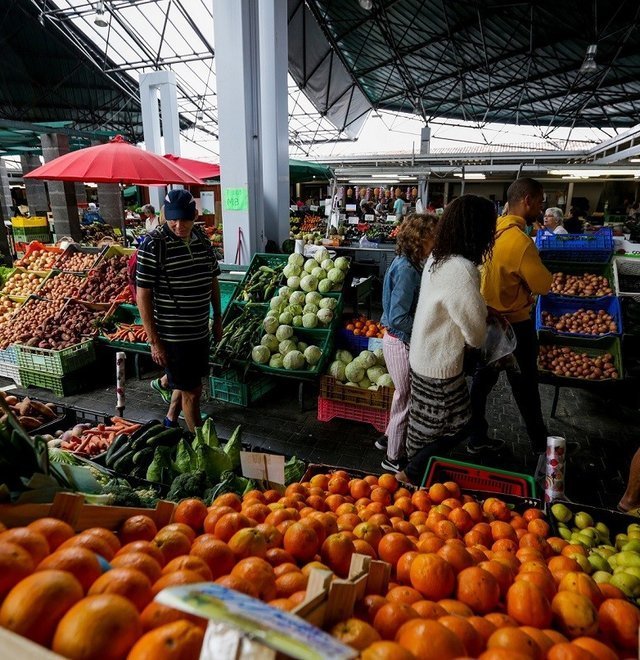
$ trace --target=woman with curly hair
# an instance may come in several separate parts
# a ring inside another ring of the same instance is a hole
[[[383,313],[381,321],[387,330],[383,340],[383,351],[386,365],[395,387],[386,435],[376,441],[376,448],[386,449],[386,455],[381,464],[384,469],[399,472],[405,453],[405,441],[410,389],[409,347],[424,262],[432,251],[435,232],[438,221],[436,217],[428,214],[412,214],[404,220],[399,229],[396,240],[396,256],[385,275],[383,287]]]
[[[491,200],[473,195],[465,195],[448,204],[440,220],[430,260],[423,272],[420,293],[414,321],[409,357],[411,372],[410,406],[406,442],[408,465],[397,477],[415,483],[420,483],[430,457],[441,450],[447,450],[465,438],[471,414],[469,394],[463,370],[465,347],[480,348],[484,342],[487,329],[487,308],[480,291],[479,267],[490,254],[495,239],[496,211]]]

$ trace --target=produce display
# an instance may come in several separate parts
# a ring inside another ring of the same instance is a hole
[[[90,271],[83,286],[80,294],[82,299],[89,302],[97,303],[114,301],[128,284],[128,273],[127,268],[129,256],[114,256],[101,262],[96,268]]]
[[[46,404],[28,397],[21,399],[4,391],[0,390],[0,395],[10,410],[16,417],[26,431],[32,431],[58,418],[58,414],[56,410],[55,404]],[[0,418],[0,424],[6,424],[8,415],[5,412]]]
[[[122,323],[117,325],[117,329],[112,332],[103,332],[104,336],[113,341],[118,341],[134,343],[142,343],[146,344],[148,341],[147,333],[143,326],[139,324],[128,324]]]
[[[551,372],[557,376],[590,380],[619,379],[619,373],[615,366],[613,356],[609,353],[605,353],[599,356],[590,356],[583,352],[581,353],[566,346],[540,345],[539,350],[539,368]]]
[[[279,325],[273,334],[269,333],[264,334],[259,345],[252,347],[251,358],[255,363],[268,366],[272,368],[296,371],[313,369],[322,358],[322,351],[320,347],[299,340],[294,334],[294,327],[287,325]],[[266,317],[265,322],[266,324],[270,317]]]
[[[227,364],[234,360],[247,361],[251,354],[252,348],[259,339],[262,332],[262,315],[256,312],[254,305],[248,304],[242,308],[240,313],[223,328],[223,335],[219,342],[212,342],[210,353],[210,362],[214,364]]]
[[[62,254],[56,262],[54,267],[57,269],[70,272],[79,272],[89,270],[95,263],[98,255],[94,253],[71,252],[71,253]]]
[[[57,251],[35,250],[13,264],[17,267],[20,267],[30,271],[44,271],[52,269],[55,263],[61,254]]]
[[[562,314],[561,316],[555,316],[549,312],[542,311],[542,321],[544,326],[563,333],[577,333],[598,336],[617,332],[617,325],[613,317],[604,310],[592,310],[580,309],[574,312]]]
[[[371,338],[383,338],[386,331],[380,322],[376,322],[362,315],[347,322],[346,322],[344,326],[347,331],[351,332],[356,336],[361,336]]]
[[[123,441],[128,441],[128,437],[140,429],[142,424],[134,423],[119,417],[112,417],[109,425],[101,423],[94,426],[89,423],[78,424],[69,430],[56,432],[55,438],[48,439],[48,447],[53,448],[59,448],[81,456],[92,457],[107,451],[119,436],[124,436]]]
[[[18,308],[20,307],[21,303],[10,299],[8,296],[0,296],[0,325],[6,321],[11,318]]]
[[[338,350],[333,361],[330,365],[327,373],[332,377],[350,387],[357,387],[363,389],[376,390],[380,387],[394,387],[393,381],[387,370],[382,348],[374,351],[364,350],[355,358],[348,350]]]
[[[287,265],[283,268],[283,273],[286,278],[286,286],[292,291],[302,291],[306,293],[316,291],[322,294],[341,290],[347,272],[349,268],[349,260],[344,257],[338,257],[334,262],[329,256],[327,248],[321,247],[315,252],[313,257],[305,260],[303,255],[296,253],[290,254]]]
[[[106,238],[117,240],[113,227],[110,225],[102,223],[93,223],[89,225],[81,225],[82,237],[82,243],[93,245],[97,245],[102,240]]]
[[[48,278],[37,292],[37,295],[52,300],[63,300],[67,298],[74,298],[78,296],[81,287],[84,281],[84,277],[71,273],[55,273]]]
[[[7,280],[3,288],[0,292],[2,294],[25,298],[34,293],[41,283],[44,277],[44,275],[28,271],[16,270]]]
[[[550,293],[565,296],[590,297],[599,297],[613,295],[613,291],[607,278],[603,276],[589,273],[581,275],[562,273],[564,272],[557,272],[553,274],[553,279]]]
[[[6,323],[0,327],[0,349],[6,349],[10,344],[18,342],[27,344],[37,336],[43,338],[43,333],[49,319],[57,315],[65,304],[62,300],[54,301],[32,299],[26,303],[12,319],[11,323]],[[39,339],[34,343],[39,343]]]
[[[274,295],[282,276],[282,272],[284,265],[280,264],[273,267],[263,265],[257,268],[240,291],[238,295],[239,299],[245,302],[254,302],[259,303],[268,301]]]
[[[171,524],[159,529],[151,518],[140,514],[125,520],[116,532],[96,527],[76,534],[68,524],[48,519],[0,532],[0,561],[7,569],[0,584],[0,625],[70,658],[102,659],[107,648],[111,659],[177,657],[186,660],[199,658],[206,622],[151,601],[162,588],[211,580],[289,612],[304,599],[311,569],[317,567],[346,579],[353,553],[363,553],[391,564],[391,582],[360,597],[352,612],[329,624],[326,631],[359,653],[362,660],[403,659],[447,660],[454,658],[607,659],[637,657],[640,611],[615,584],[593,579],[585,546],[554,536],[541,508],[518,506],[513,510],[498,496],[478,501],[453,482],[439,483],[411,492],[389,474],[353,478],[343,469],[289,482],[284,493],[252,489],[239,495],[222,488],[201,500],[187,494],[177,506]],[[111,570],[103,573],[97,554],[111,563]]]
[[[333,323],[335,311],[338,307],[338,299],[334,297],[325,297],[316,291],[305,292],[301,291],[292,291],[288,286],[284,286],[279,289],[278,294],[269,301],[270,308],[266,315],[263,325],[265,332],[274,334],[279,325],[292,325],[297,328],[313,329],[318,328],[327,328]]]

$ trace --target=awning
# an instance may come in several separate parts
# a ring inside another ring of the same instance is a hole
[[[219,165],[181,157],[170,154],[166,154],[163,156],[199,178],[204,180],[220,178],[220,167]]]

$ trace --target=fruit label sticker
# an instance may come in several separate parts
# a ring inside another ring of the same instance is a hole
[[[301,618],[284,611],[271,607],[259,600],[210,582],[167,588],[160,592],[156,598],[159,603],[204,618],[227,624],[254,640],[270,648],[300,660],[348,660],[357,656],[357,652],[339,641],[324,631]],[[239,657],[236,655],[222,656],[220,645],[214,649],[214,654],[205,656],[206,642],[201,658],[215,658],[219,660]]]
[[[279,484],[284,484],[285,480],[284,469],[284,456],[257,452],[249,452],[241,451],[240,454],[242,474],[245,478],[263,480]]]

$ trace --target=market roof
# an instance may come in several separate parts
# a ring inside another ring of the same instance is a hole
[[[636,0],[534,0],[530,1],[496,0],[449,2],[442,0],[362,0],[350,2],[306,0],[306,4],[331,46],[331,56],[340,60],[357,86],[374,108],[419,114],[426,121],[441,117],[485,123],[489,122],[580,127],[630,127],[640,122],[640,32],[638,28],[640,5]],[[330,84],[330,67],[324,67],[326,81]],[[300,5],[304,0],[290,0],[290,4]],[[591,45],[596,45],[595,53],[587,54]],[[318,49],[311,43],[305,53]]]

